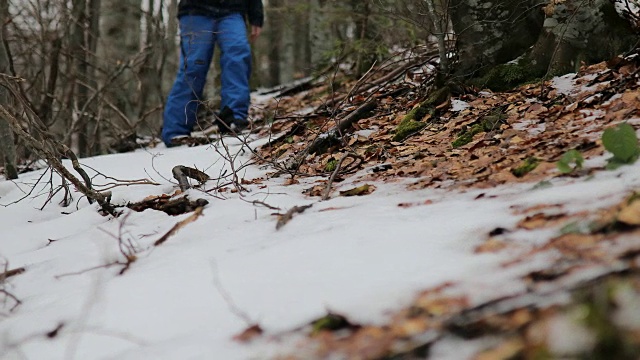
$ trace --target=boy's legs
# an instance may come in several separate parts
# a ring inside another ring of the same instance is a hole
[[[249,80],[251,73],[251,51],[247,36],[246,24],[243,17],[239,14],[233,14],[220,19],[219,18],[217,39],[221,50],[220,68],[221,70],[221,109],[228,107],[233,113],[233,118],[241,120],[246,120],[250,103],[250,93]]]
[[[207,75],[212,58],[216,39],[215,29],[216,21],[210,17],[185,15],[180,18],[181,50],[179,68],[176,79],[167,99],[165,107],[162,134],[162,139],[169,147],[173,138],[190,134],[196,121],[196,116],[199,103],[202,97]]]

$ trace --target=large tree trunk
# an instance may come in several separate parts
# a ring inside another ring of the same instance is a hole
[[[540,8],[535,6],[541,2],[537,0],[492,0],[488,1],[466,0],[452,0],[450,4],[450,14],[454,30],[456,32],[459,61],[456,74],[463,77],[467,78],[479,75],[492,66],[515,59],[535,43],[545,18]]]
[[[609,59],[628,49],[637,41],[628,22],[620,18],[609,0],[597,0],[589,1],[577,0],[551,1],[543,3],[532,1],[499,0],[488,2],[479,2],[475,0],[458,0],[452,2],[450,11],[453,25],[458,37],[459,64],[456,74],[465,79],[476,78],[472,82],[499,90],[551,74],[558,75],[577,70],[582,63],[592,63]],[[498,66],[517,58],[518,62]]]
[[[593,63],[609,59],[630,48],[637,40],[628,22],[618,16],[612,3],[607,0],[597,0],[586,2],[579,0],[567,0],[562,3],[548,5],[545,9],[546,17],[543,29],[536,43],[528,57],[532,61],[546,66],[545,72],[554,75],[577,71],[582,63]]]

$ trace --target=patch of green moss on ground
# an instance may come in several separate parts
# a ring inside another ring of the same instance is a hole
[[[332,172],[336,169],[338,162],[335,158],[331,157],[327,162],[324,169],[327,172]]]
[[[540,162],[537,158],[533,157],[530,157],[523,161],[521,165],[511,170],[512,174],[517,177],[522,177],[532,171],[538,166]]]
[[[472,141],[474,136],[480,133],[492,131],[499,127],[501,122],[506,118],[505,114],[501,110],[497,110],[488,115],[483,117],[479,123],[473,125],[465,131],[460,134],[452,143],[453,148],[457,148],[465,145]]]
[[[450,95],[450,91],[449,87],[442,87],[431,94],[428,98],[413,109],[405,116],[395,130],[395,134],[392,140],[397,142],[402,141],[413,134],[423,129],[427,124],[421,121],[428,115],[434,116],[436,112],[436,106],[447,101]]]
[[[537,81],[543,76],[545,71],[536,66],[529,60],[524,59],[517,62],[512,62],[496,66],[483,76],[470,82],[475,85],[488,88],[495,91],[505,91],[521,85]]]
[[[468,130],[464,132],[460,135],[453,141],[452,146],[455,148],[457,148],[465,145],[472,141],[473,137],[477,134],[478,134],[485,131],[482,125],[478,124],[471,126]]]

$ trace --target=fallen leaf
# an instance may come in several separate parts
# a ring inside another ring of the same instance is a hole
[[[367,195],[371,193],[376,189],[373,185],[366,184],[349,190],[344,191],[340,191],[340,195],[343,196],[360,196]]]
[[[636,225],[634,226],[640,225],[640,201],[636,200],[626,204],[625,204],[618,214],[617,219],[618,221],[628,225]]]
[[[245,343],[250,341],[260,336],[263,332],[262,328],[258,325],[254,325],[250,326],[243,331],[239,334],[233,336],[233,340]]]

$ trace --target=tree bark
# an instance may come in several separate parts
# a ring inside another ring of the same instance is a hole
[[[6,119],[0,117],[0,164],[4,164],[5,177],[8,179],[17,179],[18,175],[16,165],[16,151],[13,132]],[[8,19],[8,5],[7,1],[0,1],[0,73],[9,74],[9,59],[5,39],[5,25]],[[9,100],[9,95],[6,88],[0,86],[0,105],[7,107]]]
[[[529,60],[546,65],[546,72],[552,75],[558,75],[570,72],[576,72],[582,63],[593,63],[609,59],[630,48],[637,40],[629,23],[617,14],[613,4],[607,0],[598,0],[587,2],[576,0],[567,0],[559,4],[550,4],[545,7],[546,16],[543,28],[538,39],[529,56]]]
[[[453,25],[457,35],[459,63],[455,74],[465,79],[487,77],[493,77],[496,72],[492,72],[497,65],[519,58],[517,62],[507,66],[520,67],[514,70],[524,73],[521,78],[523,82],[549,75],[559,75],[578,70],[581,64],[587,64],[607,60],[632,47],[637,40],[629,23],[617,14],[613,5],[609,0],[596,0],[590,1],[576,0],[554,1],[542,3],[530,0],[517,1],[509,0],[497,0],[489,2],[481,2],[474,0],[458,0],[451,3],[450,11]],[[513,76],[514,72],[510,70],[509,77]]]
[[[540,32],[544,20],[544,16],[536,4],[541,3],[537,0],[493,0],[489,1],[465,0],[452,0],[449,9],[454,30],[457,36],[457,42],[459,63],[455,74],[466,79],[482,74],[490,67],[515,59],[534,44]]]
[[[269,21],[269,28],[268,35],[269,45],[268,56],[269,78],[269,86],[275,86],[281,83],[281,72],[280,68],[282,47],[282,38],[284,33],[283,22],[278,20],[279,15],[278,12],[281,11],[282,0],[270,0],[267,14]]]

